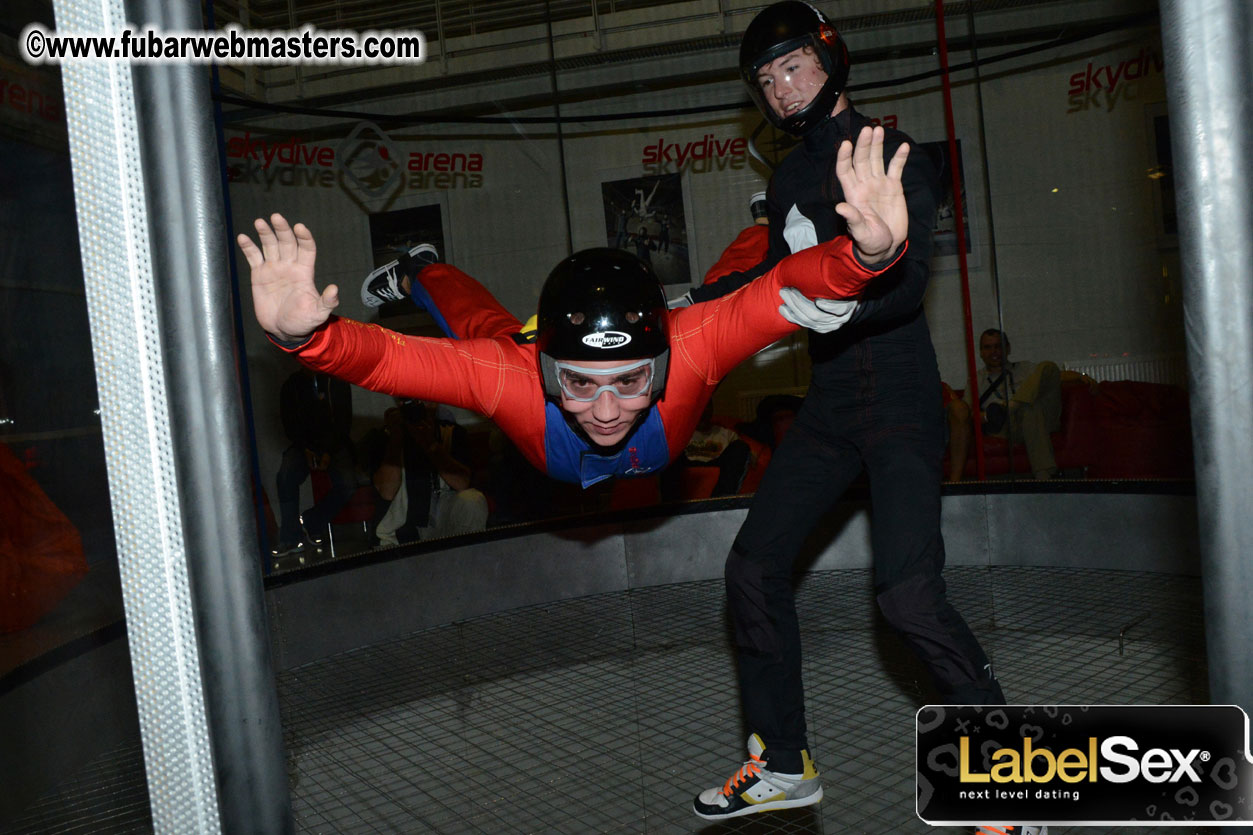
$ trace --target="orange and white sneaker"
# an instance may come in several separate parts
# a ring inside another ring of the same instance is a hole
[[[807,750],[802,752],[803,772],[799,774],[782,774],[768,770],[763,756],[765,745],[756,733],[748,738],[747,746],[750,758],[722,787],[705,790],[693,800],[695,814],[704,819],[717,820],[757,813],[812,805],[822,801],[823,791],[820,776]]]
[[[975,835],[1048,835],[1048,826],[1018,825],[982,825],[975,831]]]

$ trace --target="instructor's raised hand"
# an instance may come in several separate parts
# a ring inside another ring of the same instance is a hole
[[[259,217],[254,223],[260,247],[244,234],[238,235],[237,242],[250,267],[255,316],[262,327],[280,341],[301,342],[326,321],[338,302],[338,288],[332,284],[319,293],[314,282],[314,269],[316,249],[312,234],[304,224],[298,223],[292,228],[280,214],[274,213],[268,223]]]
[[[884,131],[882,127],[866,127],[861,130],[855,147],[847,140],[842,143],[837,155],[836,174],[844,193],[845,200],[834,208],[847,222],[849,234],[859,255],[866,264],[880,263],[890,257],[907,238],[909,218],[901,180],[909,149],[908,144],[901,144],[885,169],[883,152]]]

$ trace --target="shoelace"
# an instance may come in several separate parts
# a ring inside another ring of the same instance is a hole
[[[399,298],[403,298],[403,294],[400,288],[401,276],[397,265],[391,268],[384,274],[387,280],[385,285],[386,289]]]
[[[745,763],[724,785],[721,791],[723,795],[728,797],[732,794],[733,788],[749,778],[758,776],[766,762],[758,757],[750,754],[750,760]]]

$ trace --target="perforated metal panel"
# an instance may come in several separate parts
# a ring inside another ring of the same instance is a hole
[[[77,63],[62,67],[82,261],[99,392],[107,466],[147,778],[155,828],[167,832],[211,832],[219,830],[216,788],[203,699],[201,669],[190,597],[158,327],[145,198],[130,67],[124,63]],[[53,3],[59,32],[102,32],[120,28],[126,17],[120,0],[65,0]]]

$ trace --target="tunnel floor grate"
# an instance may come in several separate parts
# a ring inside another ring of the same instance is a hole
[[[726,780],[745,757],[722,582],[708,581],[606,594],[501,613],[436,628],[314,662],[280,675],[279,687],[297,831],[314,833],[759,833],[962,832],[930,828],[914,816],[914,713],[919,705],[936,700],[919,665],[878,619],[868,570],[808,573],[798,587],[811,748],[823,773],[825,800],[816,807],[712,825],[691,814],[691,796]],[[1163,704],[1208,702],[1200,582],[1194,577],[1081,569],[956,567],[946,571],[950,597],[980,638],[1012,704]],[[63,814],[74,795],[98,796],[101,791],[80,785],[38,805],[12,832],[77,831]],[[152,823],[131,814],[80,831],[150,831]],[[131,759],[130,775],[143,772],[138,747],[112,756]],[[1052,835],[1102,832],[1101,828],[1050,827]],[[1115,831],[1174,833],[1207,831],[1160,827]],[[129,771],[115,762],[103,771],[116,777]],[[125,806],[127,791],[103,792]]]

